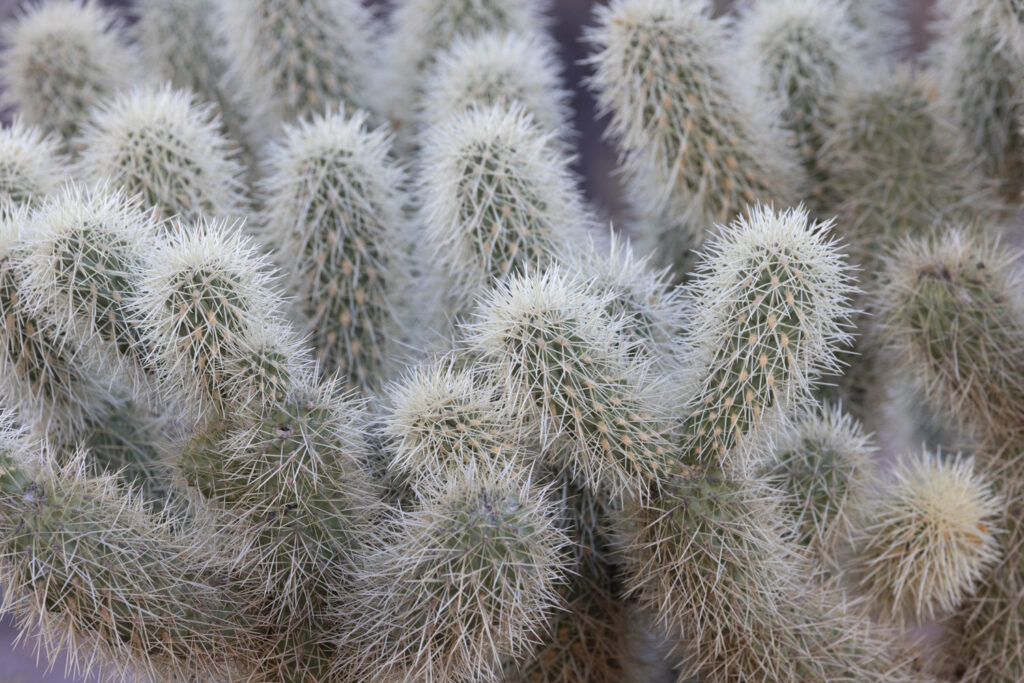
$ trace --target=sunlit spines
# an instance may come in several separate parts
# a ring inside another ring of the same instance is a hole
[[[94,182],[108,182],[132,195],[140,194],[146,207],[156,208],[158,218],[177,216],[186,224],[202,217],[230,219],[244,215],[245,192],[240,179],[243,169],[235,159],[236,147],[222,133],[213,105],[199,103],[192,93],[165,87],[136,88],[107,101],[94,110],[88,123],[83,125],[79,140],[82,150],[75,168],[79,175]]]
[[[962,426],[988,434],[1001,443],[1024,431],[1024,381],[1019,360],[1024,357],[1024,305],[1019,298],[1024,274],[1019,265],[1017,251],[1005,248],[971,229],[950,229],[943,234],[901,243],[886,258],[874,299],[879,338],[897,366],[919,380],[933,409],[956,419]]]
[[[766,113],[772,108],[763,102],[754,103],[750,93],[742,93],[725,57],[726,23],[711,18],[708,4],[700,0],[620,0],[596,11],[597,26],[587,36],[597,52],[590,58],[596,69],[591,82],[603,111],[611,114],[609,133],[619,144],[634,204],[639,208],[656,234],[642,236],[652,251],[657,251],[659,264],[684,268],[687,249],[699,246],[714,223],[726,223],[758,201],[774,201],[784,205],[796,199],[799,170],[795,157],[786,147],[785,138]]]
[[[250,341],[259,330],[281,319],[280,298],[271,287],[266,259],[256,252],[250,241],[236,227],[225,222],[202,222],[175,230],[160,247],[152,252],[146,262],[137,304],[140,325],[145,343],[151,350],[150,362],[158,369],[164,390],[189,413],[209,419],[222,415],[231,408],[246,404],[251,397],[237,377],[250,369],[252,345]]]
[[[4,41],[7,47],[0,58],[0,78],[5,83],[4,103],[15,107],[27,120],[60,137],[68,151],[90,109],[105,98],[138,82],[141,76],[135,54],[119,37],[119,22],[114,13],[93,0],[55,0],[28,5],[19,19],[6,28]]]
[[[841,0],[771,0],[755,3],[742,15],[737,40],[741,48],[737,58],[742,65],[756,65],[752,85],[766,97],[777,98],[782,102],[781,121],[791,134],[806,175],[805,198],[817,208],[828,212],[831,198],[827,197],[827,169],[821,158],[821,149],[828,131],[833,127],[841,89],[850,87],[850,81],[863,77],[867,70],[867,33],[858,27]]]
[[[144,364],[145,351],[132,307],[138,294],[139,281],[146,258],[157,245],[156,225],[150,213],[143,210],[139,201],[109,187],[89,188],[72,184],[46,200],[34,215],[24,244],[22,266],[27,305],[40,316],[49,318],[61,334],[78,338],[84,343],[102,350],[115,367],[127,363],[134,371],[141,371]]]
[[[17,411],[21,424],[34,430],[37,437],[45,436],[63,444],[81,434],[88,418],[97,416],[107,392],[96,371],[97,359],[94,349],[82,344],[81,340],[61,334],[45,318],[35,314],[29,304],[23,282],[24,237],[28,234],[30,223],[28,207],[21,206],[0,215],[0,321],[0,391],[5,407]]]
[[[197,675],[229,675],[232,663],[245,657],[255,635],[245,616],[245,604],[222,583],[230,566],[215,554],[204,538],[175,530],[175,522],[151,514],[111,476],[89,477],[84,472],[84,454],[80,454],[59,470],[51,465],[47,454],[37,459],[38,467],[28,468],[8,451],[0,453],[0,523],[4,528],[0,557],[3,567],[6,609],[17,614],[22,630],[40,633],[42,646],[50,659],[69,653],[74,666],[85,672],[100,663],[125,675],[134,672],[153,677],[175,673],[186,678]]]
[[[569,169],[569,159],[552,142],[552,134],[541,131],[520,105],[509,109],[497,106],[463,112],[430,131],[423,145],[418,191],[422,203],[421,214],[428,242],[436,252],[437,266],[444,273],[453,312],[462,314],[485,286],[522,272],[526,266],[545,267],[565,243],[583,239],[590,219]]]
[[[521,105],[544,131],[553,133],[562,141],[570,136],[572,114],[569,101],[570,93],[564,87],[555,48],[546,35],[493,32],[474,37],[460,36],[441,53],[425,75],[423,94],[418,105],[419,121],[425,128],[442,123],[449,117],[475,107]]]
[[[877,607],[895,619],[931,619],[954,610],[984,577],[999,555],[997,527],[1000,505],[985,477],[975,473],[973,462],[965,458],[944,459],[926,452],[897,467],[891,483],[871,489],[858,506],[859,519],[855,542],[863,573],[860,582]]]
[[[646,360],[629,356],[629,345],[622,334],[623,320],[606,315],[612,294],[588,291],[584,283],[553,267],[543,272],[517,276],[492,289],[484,298],[471,328],[471,342],[499,381],[506,383],[507,402],[528,408],[544,450],[544,457],[580,480],[594,492],[605,490],[614,498],[643,495],[666,468],[673,448],[665,434],[667,420],[645,385]]]
[[[526,36],[544,34],[546,22],[542,14],[547,0],[404,0],[396,6],[392,20],[393,29],[385,45],[386,72],[382,73],[386,86],[382,104],[400,129],[409,125],[415,120],[417,100],[423,92],[426,74],[441,50],[449,46],[460,36],[468,39],[492,32],[514,33]]]
[[[307,115],[333,109],[344,104],[366,108],[369,90],[373,87],[368,73],[373,57],[373,43],[376,31],[372,14],[357,0],[215,0],[218,8],[218,30],[232,82],[239,84],[252,134],[263,135],[273,132],[279,123],[294,121]]]
[[[325,376],[338,372],[348,385],[369,390],[381,387],[394,347],[402,303],[411,280],[403,263],[405,173],[391,156],[391,137],[384,128],[368,130],[366,114],[341,110],[285,127],[283,138],[269,147],[267,174],[259,188],[264,208],[259,219],[262,239],[275,250],[275,257],[286,274],[286,288],[294,295],[299,322],[311,335],[309,341]]]
[[[812,222],[803,208],[778,211],[759,205],[746,217],[739,218],[711,242],[693,284],[695,315],[689,337],[701,378],[700,390],[688,403],[684,457],[687,463],[746,468],[734,451],[744,437],[778,409],[806,398],[813,383],[825,372],[838,370],[837,352],[850,340],[848,325],[852,309],[849,300],[854,291],[849,268],[829,232],[832,222]]]
[[[61,153],[59,140],[55,136],[43,134],[38,127],[28,124],[17,117],[11,124],[0,130],[0,211],[7,211],[7,205],[35,205],[47,194],[54,191],[68,174],[65,159]]]
[[[517,417],[510,406],[502,403],[498,388],[483,374],[459,363],[455,357],[449,356],[413,369],[391,388],[390,410],[385,418],[385,432],[391,439],[389,469],[419,493],[436,489],[439,482],[451,480],[467,467],[489,465],[501,466],[518,460],[522,465],[525,455]]]
[[[873,448],[861,427],[838,407],[806,409],[789,423],[774,448],[774,457],[767,460],[764,466],[764,481],[789,495],[781,502],[781,509],[792,525],[791,535],[798,544],[810,548],[825,563],[834,562],[840,549],[849,544],[852,531],[851,511],[858,496],[862,495],[872,469]]]
[[[538,641],[549,620],[561,606],[557,592],[570,570],[565,551],[568,540],[558,526],[558,507],[530,482],[529,474],[517,467],[470,466],[440,487],[432,500],[403,515],[388,545],[371,555],[366,564],[366,587],[353,637],[363,648],[353,657],[338,660],[341,671],[362,659],[371,661],[376,678],[436,682],[459,680],[496,680],[504,660],[520,658]]]

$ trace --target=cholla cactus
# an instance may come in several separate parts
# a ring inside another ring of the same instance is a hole
[[[4,42],[7,46],[0,61],[0,76],[6,87],[3,99],[7,105],[16,107],[27,120],[61,137],[66,149],[71,149],[71,141],[87,118],[89,110],[104,98],[137,82],[140,76],[135,55],[120,39],[117,32],[119,23],[115,15],[93,0],[53,0],[30,6],[19,20],[6,29]]]
[[[403,517],[392,543],[367,561],[367,603],[357,622],[355,635],[362,650],[338,660],[342,672],[369,662],[374,667],[361,676],[430,681],[473,680],[496,680],[503,658],[518,658],[536,641],[548,620],[560,606],[556,591],[568,572],[564,553],[567,537],[556,527],[557,510],[518,468],[470,466],[435,492],[434,498]]]
[[[859,522],[855,540],[864,572],[862,583],[877,606],[895,618],[933,618],[939,613],[954,610],[983,578],[986,570],[998,559],[997,540],[998,530],[994,523],[999,504],[986,481],[975,473],[972,460],[956,458],[948,461],[924,451],[922,456],[900,465],[888,486],[874,486],[858,505],[858,511],[863,520]]]
[[[393,19],[394,27],[386,46],[388,71],[382,76],[389,81],[389,96],[383,105],[391,117],[396,120],[399,128],[415,119],[416,100],[424,92],[421,81],[441,50],[461,36],[468,38],[480,36],[490,32],[504,32],[530,36],[544,33],[543,0],[404,0],[396,7]]]
[[[0,211],[10,211],[14,206],[26,204],[31,205],[38,203],[43,196],[57,189],[60,179],[66,176],[65,160],[60,153],[60,143],[55,137],[42,134],[37,127],[28,125],[20,119],[16,119],[12,124],[0,131]]]
[[[477,37],[458,36],[449,48],[440,53],[426,75],[423,95],[418,106],[420,124],[426,127],[443,124],[447,118],[476,107],[521,105],[544,131],[554,133],[563,141],[571,135],[569,94],[562,85],[555,48],[544,34],[521,34],[493,32]]]
[[[970,0],[966,2],[944,2],[939,5],[944,11],[943,21],[939,26],[940,36],[929,54],[942,108],[966,135],[972,147],[984,161],[986,172],[1004,181],[1004,196],[1011,205],[1018,204],[1024,185],[1024,134],[1020,129],[1024,117],[1024,95],[1019,77],[1024,67],[1024,29],[1018,17],[1016,33],[1012,30],[1013,20],[992,21],[1002,11],[1007,11],[1013,0]],[[1016,12],[1024,15],[1024,4]]]
[[[370,85],[368,74],[374,29],[372,16],[358,0],[216,0],[218,11],[218,34],[225,47],[224,54],[232,81],[244,90],[243,99],[252,135],[268,134],[276,124],[332,109],[344,104],[366,106],[366,90]]]
[[[46,452],[39,458],[5,426],[0,441],[0,525],[3,529],[0,558],[4,565],[5,599],[26,625],[42,628],[43,644],[49,652],[70,650],[87,671],[99,652],[123,669],[146,671],[150,676],[165,675],[228,674],[232,669],[230,658],[244,652],[258,636],[254,628],[246,629],[238,615],[239,600],[218,584],[230,567],[198,542],[188,542],[174,531],[175,521],[153,517],[136,498],[126,495],[113,477],[86,477],[81,454],[62,469],[54,468]]]
[[[295,295],[300,320],[312,336],[310,340],[323,373],[338,373],[351,385],[370,389],[381,385],[398,330],[404,289],[408,286],[400,244],[408,237],[403,229],[404,173],[390,156],[392,138],[382,129],[367,131],[366,115],[359,113],[349,116],[342,110],[285,128],[283,139],[269,148],[269,173],[261,185],[262,214],[260,218],[261,238],[276,250],[277,259],[288,274],[287,287]]]
[[[725,223],[759,200],[787,203],[796,196],[797,168],[781,134],[764,114],[770,107],[750,101],[741,91],[719,47],[727,41],[725,23],[711,18],[706,3],[699,0],[618,0],[597,13],[598,25],[587,37],[599,50],[592,60],[596,68],[592,82],[602,109],[612,115],[610,132],[619,143],[636,205],[661,231],[640,236],[658,255],[658,263],[675,265],[683,273],[687,265],[687,251],[699,246],[712,223]]]
[[[134,89],[110,100],[95,110],[89,123],[83,126],[79,142],[81,150],[76,169],[81,176],[96,182],[107,180],[130,194],[141,194],[145,205],[156,209],[158,217],[178,216],[183,223],[194,222],[204,215],[213,218],[234,218],[242,215],[245,199],[240,179],[242,168],[234,158],[236,147],[220,133],[220,125],[211,105],[200,105],[190,93],[163,87]]]
[[[805,173],[806,198],[818,211],[827,211],[833,199],[826,196],[828,188],[828,170],[821,157],[824,141],[834,126],[842,88],[849,88],[852,80],[865,78],[867,56],[866,33],[855,25],[845,4],[840,0],[765,0],[754,4],[742,17],[738,39],[743,51],[738,60],[745,65],[757,65],[754,86],[768,98],[779,98],[783,104],[780,120],[791,133]]]
[[[438,265],[445,270],[447,291],[453,313],[464,313],[475,296],[487,285],[522,272],[527,265],[544,267],[565,244],[583,239],[590,220],[568,170],[569,159],[551,143],[552,135],[539,129],[532,118],[518,106],[510,110],[499,106],[471,110],[456,116],[429,132],[422,153],[419,189],[425,235],[437,252]]]

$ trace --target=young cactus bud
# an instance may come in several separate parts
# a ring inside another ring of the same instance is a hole
[[[855,25],[842,0],[769,0],[756,3],[743,15],[737,42],[742,48],[737,60],[743,65],[757,65],[753,85],[765,98],[778,98],[782,103],[782,124],[792,135],[806,178],[806,198],[818,212],[827,212],[835,199],[826,195],[828,184],[827,169],[821,157],[825,137],[834,125],[841,88],[862,77],[867,57],[866,33]]]
[[[106,189],[91,190],[72,184],[47,200],[36,213],[23,248],[22,270],[27,303],[42,315],[48,315],[60,334],[81,339],[85,344],[104,351],[112,368],[127,364],[141,372],[144,359],[141,337],[131,306],[139,292],[139,276],[148,255],[156,247],[156,227],[150,214],[143,211],[137,198],[129,198],[123,193]]]
[[[546,32],[543,11],[545,0],[402,0],[394,10],[394,28],[387,45],[387,77],[386,107],[390,115],[401,125],[414,120],[416,101],[426,91],[423,79],[441,50],[453,44],[458,37],[473,38],[489,33],[514,33],[525,36],[538,36]]]
[[[183,223],[194,222],[202,217],[231,219],[244,214],[244,189],[240,181],[242,168],[234,158],[235,148],[222,134],[212,105],[199,104],[189,92],[163,88],[137,88],[121,94],[94,110],[79,139],[82,151],[76,167],[79,175],[95,182],[109,181],[129,194],[141,194],[145,207],[155,207],[158,219],[179,216]]]
[[[282,398],[291,384],[292,369],[299,360],[292,356],[294,343],[288,330],[280,325],[280,300],[269,284],[266,262],[234,226],[203,221],[189,228],[180,228],[148,256],[137,304],[144,342],[151,350],[150,362],[158,369],[170,399],[192,415],[215,419],[253,400],[247,376],[271,382],[260,391],[271,398]]]
[[[327,376],[338,372],[349,386],[368,389],[380,388],[398,325],[399,293],[404,290],[401,248],[396,246],[403,238],[404,173],[390,157],[391,137],[382,129],[368,131],[364,113],[347,116],[343,110],[286,127],[283,138],[269,147],[269,171],[260,188],[264,209],[260,217],[262,241],[275,249],[278,261],[287,275],[286,287],[295,297],[299,318],[303,319],[322,372]]]
[[[571,136],[571,120],[570,93],[563,86],[560,76],[561,67],[554,46],[545,34],[514,34],[494,32],[471,38],[462,35],[447,49],[438,55],[436,62],[426,75],[423,95],[419,103],[419,121],[425,129],[442,124],[446,119],[476,107],[499,106],[509,108],[517,103],[532,116],[539,127],[563,140]]]
[[[1018,76],[1024,71],[1024,27],[1016,41],[1022,45],[1018,51],[1005,40],[999,26],[985,21],[985,11],[1002,3],[997,0],[958,0],[939,3],[945,14],[938,27],[939,35],[931,50],[930,61],[937,84],[940,105],[944,113],[963,131],[972,147],[983,160],[987,174],[1003,180],[1003,195],[1009,205],[1015,207],[1020,201],[1024,183],[1024,132],[1020,129],[1024,118],[1024,89]]]
[[[347,104],[366,108],[366,91],[371,87],[368,76],[375,30],[372,15],[358,0],[215,0],[219,11],[219,30],[232,82],[240,84],[251,127],[264,129],[251,132],[269,132],[267,128]]]
[[[774,458],[766,464],[762,479],[769,485],[788,494],[782,505],[782,510],[792,525],[792,536],[798,544],[810,548],[827,566],[835,565],[836,551],[849,543],[852,531],[851,507],[862,493],[872,466],[873,449],[859,425],[838,408],[818,408],[805,411],[789,424],[775,448]]]
[[[0,79],[5,84],[4,105],[15,107],[28,121],[60,136],[67,151],[92,107],[119,90],[139,82],[136,55],[119,40],[119,23],[113,13],[94,0],[53,0],[30,5],[20,18],[6,29],[3,42],[8,46],[0,59]]]
[[[478,108],[457,116],[431,131],[423,147],[420,186],[422,218],[428,240],[437,250],[437,267],[449,276],[448,293],[454,313],[465,313],[479,292],[487,286],[521,272],[527,264],[543,268],[564,245],[582,239],[590,219],[569,171],[569,160],[552,143],[551,135],[541,131],[530,116],[518,106],[510,110],[500,107]]]
[[[152,678],[176,674],[187,680],[196,675],[227,676],[232,659],[243,660],[254,634],[240,607],[243,603],[223,585],[229,566],[215,557],[194,528],[183,534],[175,528],[180,522],[151,515],[136,498],[126,495],[115,477],[88,478],[83,472],[82,453],[58,472],[45,461],[32,468],[6,434],[0,440],[0,559],[5,569],[5,608],[19,615],[21,631],[40,629],[51,661],[61,654],[70,654],[75,668],[86,671],[94,665],[98,654],[105,664]]]
[[[0,131],[0,212],[8,212],[18,205],[35,205],[47,194],[56,190],[61,180],[68,175],[64,159],[60,153],[60,143],[55,137],[42,134],[38,127],[27,125],[20,118]]]
[[[96,373],[97,359],[94,349],[81,343],[78,338],[63,335],[29,306],[22,267],[24,238],[30,223],[28,207],[13,207],[9,213],[0,217],[0,322],[0,391],[6,407],[16,410],[21,424],[33,429],[39,437],[45,436],[62,445],[80,435],[90,417],[95,417],[107,394]]]
[[[1024,280],[1018,261],[1018,254],[968,230],[956,229],[934,237],[902,242],[886,260],[874,301],[878,336],[898,367],[906,369],[923,384],[926,397],[934,410],[954,417],[961,425],[1001,442],[1011,443],[1015,435],[1024,434],[1024,380],[1020,359],[1024,357],[1024,307],[1018,299]]]
[[[861,584],[878,608],[896,619],[930,619],[957,608],[999,556],[995,523],[1001,506],[985,480],[974,472],[972,460],[959,458],[944,460],[925,451],[922,456],[900,464],[890,485],[874,487],[858,506],[860,517],[855,539],[864,573]]]
[[[956,131],[937,115],[925,81],[909,69],[894,67],[890,74],[847,92],[839,109],[840,113],[825,150],[834,192],[842,199],[838,209],[842,233],[852,243],[859,261],[871,261],[879,255],[878,247],[893,238],[925,234],[934,227],[949,221],[981,221],[998,216],[1002,208],[991,186],[980,173],[974,157],[961,144]]]
[[[517,469],[470,466],[442,487],[432,499],[403,517],[391,543],[378,551],[367,561],[367,588],[355,633],[364,647],[352,660],[373,660],[377,677],[438,683],[461,680],[496,680],[503,660],[521,658],[538,638],[560,604],[556,593],[569,569],[565,552],[568,540],[556,524],[557,508]],[[353,663],[340,660],[340,669]],[[338,680],[357,680],[346,675]]]
[[[385,433],[392,439],[392,456],[387,467],[419,494],[436,489],[439,482],[450,481],[467,467],[488,465],[505,466],[521,456],[521,438],[511,408],[500,401],[497,388],[487,378],[467,367],[461,367],[457,358],[450,356],[413,370],[391,390],[391,409],[386,419]]]
[[[748,465],[736,450],[745,436],[786,406],[808,396],[813,382],[821,373],[838,369],[837,350],[848,342],[849,298],[853,291],[848,268],[828,234],[832,223],[809,222],[807,210],[800,208],[778,212],[760,205],[722,231],[710,248],[693,284],[695,316],[689,342],[702,380],[697,392],[687,405],[684,461],[691,465],[736,468],[743,473]]]
[[[642,236],[658,254],[659,265],[683,266],[686,254],[671,246],[698,247],[713,224],[728,222],[757,201],[774,201],[788,205],[795,197],[799,171],[780,131],[774,130],[763,103],[748,102],[733,78],[723,47],[729,43],[724,21],[712,19],[705,2],[698,0],[618,0],[596,11],[597,25],[587,37],[598,50],[591,60],[596,69],[592,82],[602,109],[611,114],[610,134],[618,141],[629,181],[639,208],[662,233]]]
[[[359,561],[359,548],[365,543],[380,495],[367,473],[368,448],[363,435],[366,421],[358,404],[340,395],[334,382],[292,389],[285,399],[265,410],[262,417],[228,431],[221,439],[200,438],[182,453],[177,464],[186,481],[225,513],[227,538],[243,538],[238,560],[246,570],[247,588],[277,622],[290,620],[306,623],[322,614],[334,591],[351,583]]]
[[[507,382],[508,402],[529,407],[547,459],[583,482],[591,491],[608,491],[614,499],[645,494],[653,481],[665,471],[673,448],[664,435],[665,421],[656,411],[657,403],[642,384],[646,364],[643,359],[629,359],[629,349],[621,332],[624,320],[607,317],[610,295],[593,293],[554,266],[543,273],[516,277],[489,291],[471,329],[471,343],[479,350],[495,377]]]

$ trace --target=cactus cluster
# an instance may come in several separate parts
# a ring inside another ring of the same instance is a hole
[[[594,10],[582,65],[619,157],[626,208],[609,229],[607,208],[583,191],[571,94],[543,0],[400,0],[389,16],[354,0],[138,0],[125,17],[93,0],[35,0],[3,26],[0,77],[14,119],[0,131],[0,579],[4,608],[49,659],[109,680],[535,682],[710,681],[1024,681],[1024,477],[1024,268],[1010,226],[1024,199],[1024,8],[1018,0],[940,0],[932,45],[913,61],[894,56],[905,43],[894,2],[752,0],[728,11],[706,0],[613,0]],[[918,626],[944,625],[929,643]]]

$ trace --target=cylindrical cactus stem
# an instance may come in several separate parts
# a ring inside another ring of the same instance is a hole
[[[1002,27],[986,20],[986,13],[998,5],[1008,4],[1013,0],[974,0],[939,3],[944,16],[938,27],[939,36],[930,49],[929,60],[936,81],[940,108],[961,130],[976,153],[980,155],[989,174],[1003,181],[1003,195],[1011,208],[1019,204],[1024,184],[1024,132],[1021,127],[1024,116],[1024,87],[1019,76],[1024,70],[1024,27],[1016,38],[1017,48],[1008,40]]]
[[[922,239],[904,241],[886,258],[874,299],[878,337],[895,365],[915,377],[923,385],[924,393],[933,410],[955,418],[960,425],[1000,443],[1009,443],[1024,432],[1024,374],[1020,365],[1024,355],[1024,307],[1018,297],[1024,280],[1018,253],[968,229],[960,228]]]
[[[462,364],[456,356],[447,356],[412,370],[391,388],[390,410],[385,418],[384,432],[391,440],[388,470],[421,497],[436,489],[440,482],[451,480],[468,466],[498,465],[509,464],[523,457],[521,428],[511,406],[501,401],[501,391],[486,375]]]
[[[223,57],[229,66],[229,78],[243,90],[241,98],[252,136],[270,133],[279,124],[346,105],[368,108],[368,92],[373,88],[369,76],[376,30],[371,12],[358,0],[215,0],[218,10],[218,30],[224,48]]]
[[[557,593],[570,568],[565,552],[568,539],[558,527],[558,507],[516,467],[469,466],[454,479],[441,486],[432,498],[403,516],[388,545],[371,555],[366,566],[366,585],[359,603],[350,610],[359,614],[353,625],[353,639],[358,647],[338,661],[341,673],[369,662],[376,678],[435,682],[461,680],[496,681],[504,661],[523,657],[561,606]]]
[[[87,671],[99,653],[107,665],[156,678],[172,673],[184,676],[227,674],[234,660],[243,661],[255,635],[244,617],[243,602],[222,584],[230,566],[216,557],[198,530],[176,531],[176,522],[149,514],[136,498],[126,495],[115,477],[88,478],[82,471],[83,457],[73,458],[67,466],[57,471],[42,458],[32,456],[37,466],[31,467],[6,433],[0,440],[0,561],[4,565],[6,608],[20,616],[22,630],[41,628],[50,658],[69,652],[76,667]]]
[[[830,568],[836,567],[837,552],[850,546],[853,529],[853,509],[865,490],[873,464],[874,448],[860,426],[838,407],[817,407],[804,410],[788,423],[775,446],[773,457],[764,463],[761,477],[765,483],[787,494],[780,507],[791,528],[789,536],[802,546],[810,548],[823,564]]]
[[[943,459],[926,451],[895,468],[892,482],[874,487],[858,502],[855,541],[861,573],[860,584],[877,608],[892,619],[928,620],[956,609],[985,577],[987,572],[999,557],[997,515],[1002,507],[985,478],[974,472],[973,460],[961,458]]]
[[[799,167],[794,155],[786,146],[785,137],[763,113],[769,108],[743,94],[726,58],[728,40],[724,21],[712,19],[704,0],[618,0],[596,12],[597,25],[588,35],[598,52],[591,58],[596,70],[592,80],[601,108],[612,115],[609,133],[618,141],[635,203],[654,232],[640,236],[657,255],[658,263],[685,269],[689,251],[699,246],[714,223],[727,223],[757,201],[775,201],[786,205],[796,198]]]
[[[241,180],[242,168],[235,158],[237,147],[223,136],[213,105],[199,103],[191,93],[165,87],[136,88],[120,94],[95,109],[88,123],[83,125],[78,141],[82,150],[75,169],[80,176],[95,182],[107,181],[131,194],[140,194],[146,207],[155,207],[158,219],[178,216],[183,223],[194,222],[202,217],[232,219],[244,214],[246,198]]]
[[[17,117],[11,124],[0,130],[0,212],[6,212],[19,205],[35,205],[47,194],[56,190],[60,183],[68,174],[65,160],[60,151],[60,142],[55,136],[43,134],[38,127],[26,123]]]
[[[569,91],[565,89],[560,75],[561,69],[554,46],[545,34],[524,34],[491,32],[475,37],[460,36],[441,54],[425,75],[424,91],[418,106],[418,121],[425,130],[440,124],[450,117],[476,107],[521,105],[544,131],[554,133],[560,141],[566,141],[571,135],[572,116]]]
[[[582,481],[592,491],[605,491],[615,499],[642,495],[667,468],[673,447],[665,432],[667,422],[653,391],[646,390],[644,376],[648,360],[631,355],[622,331],[623,320],[607,316],[611,294],[596,294],[554,266],[542,273],[517,276],[494,288],[483,301],[471,330],[471,343],[498,382],[503,382],[509,403],[527,408],[531,427],[541,441],[544,459]]]
[[[72,150],[72,142],[92,107],[119,90],[140,82],[141,76],[136,55],[119,37],[120,26],[115,14],[94,0],[57,0],[32,5],[4,31],[6,48],[0,60],[0,79],[4,84],[4,105],[15,107],[28,121],[61,137],[66,151]]]
[[[28,207],[12,207],[0,215],[0,322],[0,395],[6,408],[15,410],[22,425],[58,444],[72,443],[83,431],[88,419],[98,417],[109,391],[98,376],[99,358],[94,347],[83,344],[79,338],[62,334],[45,318],[34,311],[23,282],[24,238],[31,224]]]
[[[267,404],[252,401],[254,386],[270,397],[283,397],[291,385],[293,372],[301,363],[301,357],[295,357],[291,330],[281,324],[281,299],[271,287],[266,261],[236,227],[222,222],[202,222],[176,231],[147,258],[136,304],[144,343],[151,349],[150,361],[162,379],[161,385],[171,402],[181,406],[191,417],[214,421],[243,406],[251,405],[257,414]]]
[[[278,624],[293,622],[309,625],[329,614],[329,604],[336,591],[351,585],[360,562],[360,550],[370,534],[381,496],[367,470],[368,448],[364,436],[366,420],[359,405],[339,393],[337,383],[314,384],[309,378],[299,378],[284,399],[265,409],[261,417],[227,430],[223,435],[199,437],[178,456],[176,464],[186,482],[200,492],[222,514],[225,537],[244,539],[239,545],[239,565],[244,568],[243,587]]]
[[[422,219],[427,239],[436,251],[436,267],[444,272],[450,308],[454,314],[464,314],[480,292],[489,285],[522,272],[527,265],[543,268],[566,243],[582,240],[591,219],[569,171],[569,158],[553,145],[551,134],[540,130],[532,118],[518,105],[510,109],[499,106],[471,110],[456,116],[430,132],[423,146],[419,185]]]
[[[403,290],[409,285],[403,262],[405,183],[403,170],[390,156],[392,139],[384,129],[368,130],[365,114],[340,110],[285,128],[283,138],[269,147],[268,172],[259,189],[264,208],[259,220],[261,237],[272,248],[287,277],[286,286],[295,299],[299,322],[311,333],[310,342],[324,375],[339,373],[349,386],[370,390],[382,385],[398,333]]]
[[[88,189],[72,183],[45,201],[35,214],[21,249],[23,280],[27,306],[41,317],[49,317],[60,334],[76,338],[104,353],[112,370],[128,365],[139,375],[145,363],[145,352],[132,305],[139,292],[140,274],[148,256],[157,245],[156,226],[150,213],[142,209],[139,201],[111,188]]]
[[[418,97],[425,92],[425,76],[441,51],[453,43],[458,37],[473,38],[492,32],[515,33],[526,36],[535,36],[545,33],[546,23],[543,12],[547,0],[402,0],[395,9],[393,20],[394,27],[385,48],[387,72],[381,76],[385,79],[386,91],[382,95],[382,104],[399,129],[414,122]]]
[[[846,93],[825,150],[833,190],[841,200],[838,210],[840,231],[849,242],[857,263],[875,265],[881,252],[878,247],[893,238],[922,235],[947,221],[984,221],[998,216],[1003,209],[992,184],[984,178],[974,155],[967,150],[953,126],[939,116],[923,76],[905,67],[893,67],[892,71]]]
[[[756,65],[753,85],[762,95],[782,101],[781,122],[791,134],[805,174],[805,198],[818,214],[828,213],[836,198],[828,196],[828,171],[822,159],[822,148],[827,135],[834,125],[841,89],[850,87],[850,81],[863,77],[867,69],[867,34],[855,24],[843,0],[771,0],[755,3],[742,16],[737,41],[741,48],[738,59],[742,65]]]
[[[779,212],[760,205],[722,231],[699,268],[693,285],[695,314],[689,342],[701,384],[687,405],[682,458],[687,464],[747,471],[749,464],[739,451],[745,436],[767,420],[775,420],[783,409],[808,396],[813,383],[823,372],[838,369],[837,352],[851,339],[847,327],[851,312],[849,298],[853,292],[850,271],[828,233],[832,222],[811,222],[803,207]]]

